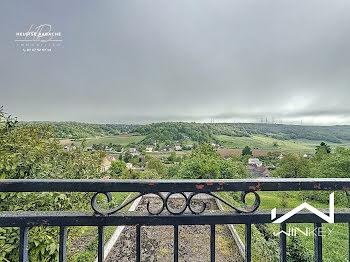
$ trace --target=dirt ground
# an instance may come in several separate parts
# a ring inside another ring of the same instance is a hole
[[[168,262],[173,261],[173,241],[174,235],[173,226],[143,226],[141,229],[141,261],[148,262],[158,261],[161,262]],[[179,226],[179,261],[186,262],[205,262],[210,261],[210,226]],[[135,261],[136,257],[136,227],[132,226],[127,226],[124,230],[114,247],[106,261],[111,262],[117,261],[124,262]],[[243,261],[239,254],[238,249],[228,229],[225,225],[216,225],[216,261],[221,262],[228,262]],[[143,199],[140,204],[137,210],[145,210],[147,200]],[[217,209],[215,202],[211,200],[204,200],[210,203],[210,209]],[[171,200],[174,207],[179,206],[178,199]],[[153,204],[156,199],[152,199]]]

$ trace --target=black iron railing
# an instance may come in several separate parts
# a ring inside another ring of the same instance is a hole
[[[145,225],[153,226],[160,225],[174,225],[174,261],[178,261],[178,242],[178,225],[211,225],[210,248],[211,261],[215,261],[215,224],[245,224],[245,261],[251,261],[251,224],[272,223],[270,210],[258,210],[260,203],[259,191],[299,191],[303,190],[322,191],[350,191],[350,179],[245,179],[243,180],[0,180],[0,192],[96,192],[91,201],[91,211],[47,211],[43,212],[27,211],[6,211],[0,212],[0,227],[20,227],[20,261],[28,261],[28,234],[29,228],[37,226],[60,226],[59,241],[59,261],[66,261],[66,253],[67,227],[72,226],[98,226],[98,261],[103,261],[104,239],[104,226],[136,225],[136,261],[141,261],[141,227]],[[111,192],[138,192],[136,196],[120,206],[109,210],[101,209],[96,200],[97,194],[104,194],[111,201]],[[150,194],[155,194],[162,201],[157,210],[152,210],[147,204],[147,212],[125,212],[121,209],[139,198]],[[217,211],[205,212],[206,206],[204,202],[198,207],[194,208],[191,203],[197,194],[206,194],[228,205],[231,209],[227,211]],[[245,196],[249,193],[254,194],[254,203],[247,207],[236,207],[215,193],[223,191],[242,192],[242,201],[245,202]],[[326,221],[311,212],[302,212],[296,214],[280,225],[281,230],[286,230],[286,223],[312,223],[318,228]],[[334,218],[334,223],[350,223],[350,211],[345,209],[335,211]],[[322,236],[315,236],[314,243],[315,261],[322,261]],[[169,204],[169,199],[175,194],[180,194],[184,200],[182,206],[178,209],[173,209]],[[286,261],[286,252],[287,242],[285,234],[280,234],[280,261]],[[276,219],[285,214],[287,210],[277,210]]]

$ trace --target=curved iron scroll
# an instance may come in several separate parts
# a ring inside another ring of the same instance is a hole
[[[195,208],[190,204],[194,202],[193,201],[195,196],[201,194],[205,194],[211,196],[216,199],[222,202],[239,213],[251,213],[255,211],[259,208],[260,204],[260,196],[254,191],[244,191],[241,195],[241,200],[243,204],[246,204],[246,195],[249,193],[253,193],[255,197],[254,202],[250,207],[244,208],[240,208],[233,205],[224,199],[217,195],[213,193],[209,192],[193,192],[188,195],[184,192],[169,192],[165,197],[160,193],[140,193],[136,196],[125,202],[119,206],[113,209],[109,210],[104,210],[99,207],[96,199],[99,194],[104,194],[107,198],[108,202],[112,201],[112,196],[110,192],[99,192],[95,193],[91,200],[91,206],[97,215],[98,214],[108,216],[116,213],[133,202],[137,199],[146,195],[156,195],[160,198],[161,202],[160,207],[156,210],[151,210],[150,205],[150,201],[148,200],[146,207],[149,214],[154,215],[158,215],[162,213],[166,209],[170,213],[174,215],[180,215],[184,213],[187,208],[194,214],[200,214],[204,212],[207,206],[206,202],[203,201],[203,199],[199,199],[201,202],[199,208]],[[174,209],[170,207],[169,202],[171,195],[179,194],[183,197],[184,201],[182,205],[179,209]]]

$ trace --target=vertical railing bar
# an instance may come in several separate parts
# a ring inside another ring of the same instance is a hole
[[[29,227],[20,227],[20,237],[19,254],[19,261],[22,262],[27,262],[28,260],[28,239]]]
[[[103,262],[104,260],[104,226],[98,226],[98,262]]]
[[[178,262],[178,225],[174,225],[174,262]]]
[[[136,227],[136,262],[140,262],[141,260],[141,227],[142,226],[138,225]]]
[[[251,224],[246,224],[245,227],[245,260],[246,262],[250,262],[251,260]]]
[[[348,252],[349,252],[348,259],[350,262],[350,223],[348,223],[348,238],[349,236],[348,241],[348,249],[349,247]]]
[[[286,236],[285,231],[286,233],[286,224],[284,223],[283,222],[280,226],[280,231],[282,231],[282,233],[280,235],[280,262],[286,262],[287,260],[286,252],[287,248]]]
[[[211,224],[213,225],[210,225],[211,230],[210,239],[210,257],[211,255],[210,260],[211,262],[215,262],[215,224]]]
[[[321,228],[322,224],[320,223],[316,223],[315,222],[314,227],[316,230],[314,231],[315,233],[314,238],[314,242],[315,260],[317,262],[322,262],[322,237],[320,233],[319,235],[319,231],[318,228]]]
[[[67,227],[65,226],[60,226],[59,239],[59,262],[66,262],[66,258],[67,242]]]

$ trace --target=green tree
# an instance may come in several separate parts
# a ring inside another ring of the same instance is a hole
[[[180,170],[180,166],[178,165],[171,165],[173,166],[169,166],[167,169],[168,172],[167,175],[168,178],[172,178],[177,179],[175,178],[180,178],[179,176]]]
[[[250,177],[250,174],[247,169],[243,164],[242,162],[237,161],[233,161],[230,159],[226,160],[222,159],[220,162],[220,173],[218,178],[221,179],[228,179],[241,178],[245,178]]]
[[[131,169],[127,169],[117,178],[120,179],[140,179],[140,176],[142,172]]]
[[[109,169],[111,175],[117,177],[118,177],[124,173],[127,169],[126,164],[124,161],[117,160],[119,161],[112,161],[111,165]]]
[[[132,157],[129,161],[133,166],[135,166],[139,165],[139,156],[136,155]]]
[[[129,162],[132,157],[132,155],[128,152],[127,151],[124,155],[124,160],[127,164]]]
[[[193,151],[189,157],[184,159],[180,167],[179,173],[181,178],[200,179],[206,179],[229,178],[241,178],[249,176],[249,174],[245,166],[240,162],[229,160],[222,159],[221,157],[211,145],[207,144],[203,144]]]
[[[206,144],[202,144],[191,153],[192,156],[199,155],[203,155],[209,157],[220,158],[220,155],[212,145],[210,144],[204,143]]]
[[[290,154],[288,154],[281,159],[278,165],[278,167],[276,172],[278,176],[286,178],[294,178],[309,177],[310,175],[310,164],[311,164],[310,160],[303,158],[297,157]]]
[[[324,158],[315,160],[311,172],[313,177],[328,178],[349,178],[350,170],[350,149],[341,148],[343,149],[337,149],[335,154],[329,154],[329,156]]]
[[[169,162],[175,162],[176,158],[176,153],[175,152],[171,152],[167,159]]]
[[[250,147],[249,146],[245,146],[243,150],[242,151],[242,155],[244,156],[248,155],[252,155],[252,152]]]
[[[138,178],[141,179],[159,179],[163,178],[156,170],[152,169],[146,169],[145,171],[141,172],[140,173]]]
[[[149,171],[154,172],[159,175],[159,178],[165,177],[167,173],[167,170],[164,164],[159,159],[155,158],[150,158],[147,162],[145,171]]]
[[[325,142],[321,142],[319,146],[316,146],[316,154],[327,154],[331,153],[331,149],[329,145],[328,146]]]
[[[220,173],[220,169],[219,158],[209,157],[203,154],[197,154],[191,156],[186,160],[184,162],[182,166],[181,167],[181,174],[182,178],[193,179],[214,179],[218,177]]]
[[[220,165],[219,163],[220,159],[220,155],[216,151],[212,145],[208,144],[202,144],[201,146],[195,149],[187,159],[185,159],[181,167],[181,174],[182,178],[201,179],[213,179],[218,177],[220,173]]]
[[[311,176],[319,178],[349,178],[350,170],[350,149],[342,148],[337,148],[335,153],[328,154],[321,157],[316,156],[316,157],[312,159]],[[335,192],[335,198],[336,204],[346,205],[350,204],[350,191],[344,191],[342,192]],[[321,202],[328,203],[329,196],[329,192],[319,192],[304,196],[308,199],[316,200]]]

